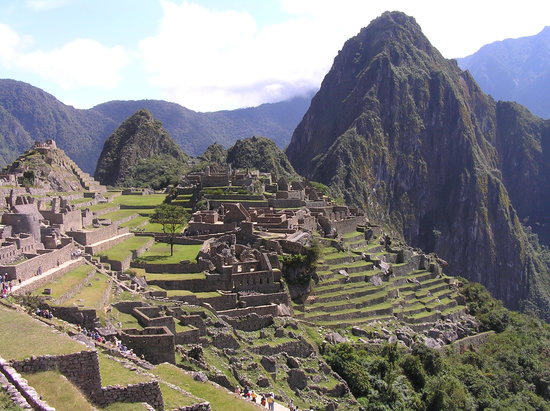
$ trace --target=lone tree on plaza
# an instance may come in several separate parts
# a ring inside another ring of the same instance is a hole
[[[150,217],[151,222],[160,224],[162,225],[162,229],[165,234],[169,234],[170,242],[170,255],[173,256],[174,239],[177,233],[181,232],[188,220],[189,216],[187,212],[182,207],[168,204],[162,204],[156,208],[154,214]]]

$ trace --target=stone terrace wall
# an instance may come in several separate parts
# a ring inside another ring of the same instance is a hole
[[[54,306],[50,306],[53,315],[56,317],[73,324],[77,324],[89,329],[93,329],[97,326],[99,321],[97,317],[96,309],[85,309],[77,307]]]
[[[119,237],[114,238],[110,240],[105,241],[100,244],[93,246],[86,246],[85,248],[85,252],[89,254],[95,254],[99,253],[120,243],[128,239],[134,235],[131,233],[127,233],[126,235]]]
[[[358,216],[343,220],[331,222],[332,227],[335,228],[339,235],[341,235],[355,231],[358,225],[365,225],[365,216]]]
[[[51,269],[56,267],[60,264],[72,259],[72,253],[76,250],[76,246],[71,242],[58,249],[54,249],[50,251],[41,250],[41,254],[35,255],[27,260],[15,265],[0,266],[0,272],[8,274],[8,279],[11,280],[21,279],[23,281],[28,279],[38,274],[39,270],[43,273]]]
[[[146,272],[151,273],[167,273],[171,274],[190,273],[198,273],[202,271],[202,270],[199,264],[191,262],[187,263],[162,264],[146,263],[145,264],[138,262],[132,264],[133,267],[144,268]]]
[[[450,346],[453,351],[461,353],[470,350],[474,349],[479,346],[486,342],[489,337],[494,334],[494,331],[489,331],[466,337],[462,339],[454,341]],[[445,346],[441,348],[447,348]]]
[[[289,295],[285,292],[278,292],[280,293],[261,294],[245,295],[241,295],[239,298],[240,301],[246,302],[247,306],[259,306],[271,304],[289,304]]]
[[[244,308],[240,308],[225,310],[220,311],[218,314],[229,317],[239,317],[248,315],[254,313],[258,315],[265,316],[267,315],[272,316],[278,316],[278,306],[274,304],[270,304],[270,305],[250,307]]]
[[[273,324],[274,323],[273,316],[269,315],[259,315],[254,312],[243,316],[231,317],[225,316],[223,317],[226,322],[236,329],[244,331],[256,331],[264,328]]]
[[[179,332],[175,334],[175,343],[178,344],[195,344],[199,342],[200,335],[200,331],[198,329],[194,328],[186,331]]]
[[[97,352],[95,351],[82,351],[75,353],[66,355],[33,357],[17,361],[11,361],[11,365],[19,372],[24,373],[31,373],[54,370],[57,369],[86,395],[94,401],[101,400],[101,382]]]
[[[175,338],[168,328],[164,327],[151,327],[143,330],[131,329],[127,329],[120,332],[120,338],[124,344],[133,349],[138,356],[142,355],[150,362],[154,364],[159,364],[163,362],[167,362],[175,364]]]
[[[102,388],[102,401],[97,401],[98,405],[103,406],[118,402],[126,402],[130,403],[141,402],[145,402],[152,406],[156,410],[164,410],[164,404],[158,381],[151,381],[125,386],[107,386]]]
[[[76,241],[81,244],[87,246],[110,238],[123,233],[119,233],[118,224],[110,224],[110,225],[97,228],[92,230],[80,231],[68,231],[67,234],[72,237]]]
[[[36,280],[29,284],[22,286],[12,293],[18,295],[23,295],[29,292],[36,290],[50,282],[65,275],[67,272],[71,271],[84,264],[84,258],[79,258],[74,260],[73,260],[72,264],[57,270],[52,274]]]

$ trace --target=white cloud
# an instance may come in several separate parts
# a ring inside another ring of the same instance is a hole
[[[459,57],[474,52],[483,44],[507,37],[516,37],[533,34],[542,28],[550,12],[550,3],[533,0],[523,0],[521,9],[512,0],[465,0],[452,8],[449,3],[433,0],[416,1],[404,0],[391,0],[384,2],[355,0],[280,0],[281,10],[288,16],[280,23],[259,26],[251,15],[245,12],[213,10],[187,1],[161,0],[163,15],[158,33],[141,41],[140,49],[146,71],[150,74],[149,80],[153,86],[160,88],[165,98],[197,110],[212,110],[249,106],[291,97],[318,86],[329,69],[334,57],[347,39],[355,35],[385,10],[400,10],[415,17],[429,39],[447,57]]]
[[[62,7],[70,3],[70,0],[27,0],[26,5],[33,10],[38,11],[49,10],[57,8]]]
[[[88,87],[111,88],[117,85],[120,80],[120,72],[130,61],[128,54],[122,46],[107,47],[94,40],[86,39],[76,39],[67,43],[60,48],[46,51],[42,50],[27,51],[28,45],[32,43],[31,39],[20,36],[7,25],[0,24],[0,61],[5,67],[18,69],[33,73],[53,82],[65,89]]]

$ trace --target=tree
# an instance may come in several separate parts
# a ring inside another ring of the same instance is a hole
[[[151,222],[160,224],[162,225],[162,229],[165,234],[169,234],[171,256],[173,256],[173,251],[174,239],[177,233],[181,232],[181,231],[188,221],[188,214],[182,207],[169,204],[162,204],[156,208],[154,213],[151,217]]]

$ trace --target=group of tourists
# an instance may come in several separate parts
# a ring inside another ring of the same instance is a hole
[[[265,407],[267,406],[269,410],[274,410],[275,404],[274,393],[261,394],[259,395],[253,390],[249,389],[246,385],[242,390],[238,385],[235,390],[235,394],[245,399],[255,403],[259,403],[261,406]]]
[[[36,308],[35,313],[37,315],[44,318],[48,319],[52,319],[53,317],[53,315],[49,309],[44,309]]]

